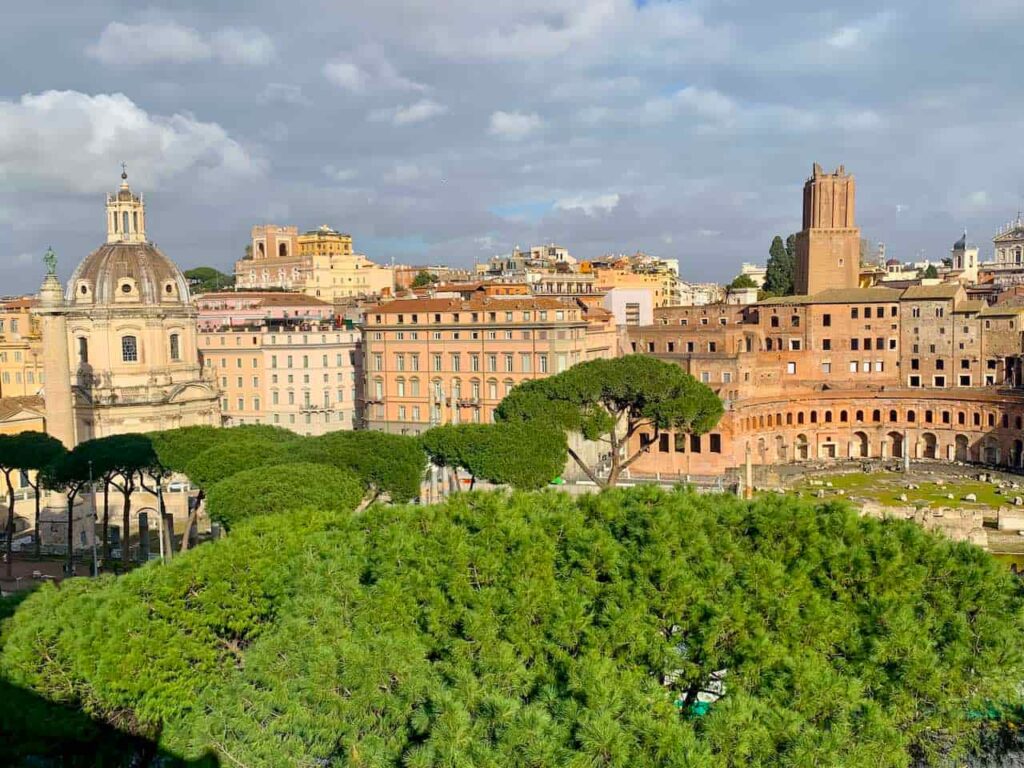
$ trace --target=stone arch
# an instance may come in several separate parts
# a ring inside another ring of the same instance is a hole
[[[787,451],[787,447],[784,439],[782,435],[776,435],[775,440],[777,458],[780,462],[784,462],[788,460]]]
[[[938,451],[938,442],[934,433],[927,432],[922,435],[922,444],[923,458],[928,459],[935,459],[939,458]]]
[[[987,438],[983,441],[982,448],[982,461],[987,464],[997,465],[1000,461],[1000,450],[997,441],[991,438]]]
[[[853,436],[853,440],[851,444],[852,449],[852,453],[851,457],[858,458],[866,458],[870,456],[870,447],[868,434],[862,431],[856,431]]]
[[[796,437],[795,452],[795,458],[799,461],[806,461],[809,457],[809,442],[807,436],[804,434],[800,434]]]
[[[892,423],[898,423],[898,414],[896,410],[889,410],[889,421]]]
[[[891,447],[890,456],[897,459],[903,458],[904,443],[902,434],[893,430],[887,436]]]
[[[968,436],[960,434],[955,437],[955,457],[957,461],[966,462],[970,460],[970,448]]]
[[[1015,439],[1012,444],[1010,452],[1010,466],[1014,468],[1020,468],[1022,465],[1022,458],[1024,458],[1024,441],[1019,439]]]

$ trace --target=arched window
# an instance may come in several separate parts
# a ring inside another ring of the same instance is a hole
[[[893,410],[889,410],[889,421],[893,423],[898,422],[898,416],[897,411]]]
[[[122,229],[123,232],[126,233],[129,231],[129,216],[127,211],[123,212]]]
[[[818,415],[816,410],[812,410],[810,413],[810,423],[814,424],[817,423],[818,419]]]
[[[858,422],[863,422],[864,420],[864,411],[858,410],[855,415],[855,420]]]
[[[791,412],[786,414],[786,422],[787,426],[793,424],[793,415]]]
[[[911,423],[916,422],[916,413],[912,410],[908,410],[907,415],[907,421]]]
[[[139,228],[138,223],[138,211],[132,213],[132,224],[134,232],[138,232]]]
[[[804,424],[804,413],[802,412],[798,412],[797,417],[797,423],[801,425]]]
[[[824,414],[824,420],[827,424],[832,422],[832,412],[830,411],[825,411]]]
[[[170,359],[173,361],[178,361],[181,359],[180,354],[180,338],[178,333],[172,333],[169,338],[169,345]]]
[[[848,412],[845,410],[841,410],[840,415],[840,423],[844,423],[848,422]]]
[[[84,364],[88,363],[88,339],[84,337],[78,337],[78,352],[79,364]]]
[[[279,257],[288,257],[287,247],[286,243],[279,243]]]
[[[137,337],[130,335],[122,337],[122,360],[125,362],[138,362],[138,352]]]
[[[881,422],[881,411],[877,409],[872,411],[872,421],[876,423]]]

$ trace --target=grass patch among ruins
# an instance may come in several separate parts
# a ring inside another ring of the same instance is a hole
[[[994,508],[1011,505],[1015,496],[1024,496],[1024,487],[1013,490],[1009,483],[1001,491],[995,484],[965,477],[945,477],[937,471],[930,475],[916,470],[908,474],[897,472],[880,471],[869,473],[849,473],[809,477],[792,486],[802,496],[813,496],[824,490],[826,499],[841,496],[853,501],[874,501],[885,506],[915,506],[933,508],[947,507],[964,508]],[[964,499],[972,494],[977,498],[974,502]]]

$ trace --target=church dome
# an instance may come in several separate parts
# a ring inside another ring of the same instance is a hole
[[[157,305],[188,305],[190,300],[187,282],[180,270],[167,256],[150,243],[121,242],[105,244],[84,259],[78,266],[68,284],[65,299],[69,304],[114,305],[128,304]]]
[[[65,301],[72,305],[149,305],[162,306],[191,304],[187,282],[178,267],[145,237],[145,205],[142,197],[133,194],[128,184],[126,172],[122,172],[119,191],[107,196],[107,242],[79,264],[66,288]]]

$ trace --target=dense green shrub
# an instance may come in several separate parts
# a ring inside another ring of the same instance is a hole
[[[388,434],[375,431],[345,431],[341,430],[306,439],[291,448],[295,460],[326,464],[353,472],[360,478],[370,499],[385,494],[392,502],[403,503],[418,497],[426,465],[426,457],[417,439],[409,436]]]
[[[650,767],[830,766],[882,768],[958,759],[979,728],[972,714],[1019,698],[1023,598],[1017,581],[982,551],[926,532],[910,523],[860,519],[847,508],[779,498],[746,503],[734,498],[637,488],[575,499],[563,494],[459,494],[443,506],[374,506],[362,515],[299,512],[258,517],[239,525],[228,539],[121,577],[44,586],[21,604],[3,629],[0,674],[6,682],[158,738],[163,747],[193,756],[212,748],[229,765]],[[726,694],[701,718],[677,708],[724,670]]]
[[[320,464],[292,463],[263,467],[242,471],[216,483],[210,488],[207,499],[207,509],[211,519],[231,527],[248,518],[258,515],[293,512],[302,509],[344,512],[352,511],[358,504],[364,492],[358,477],[351,472]]]

